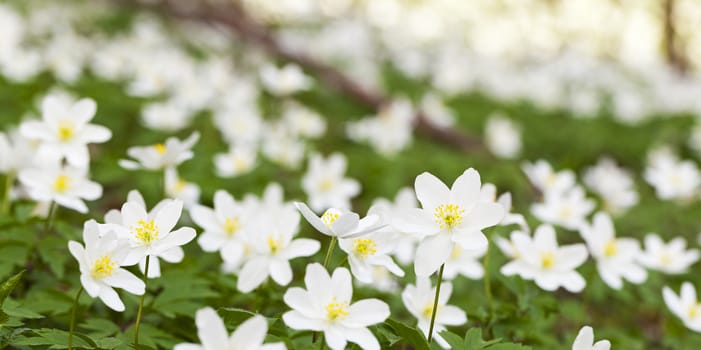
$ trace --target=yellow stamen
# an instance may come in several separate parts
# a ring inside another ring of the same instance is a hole
[[[154,149],[160,154],[164,154],[166,150],[166,148],[164,144],[161,143],[153,145]]]
[[[54,190],[57,192],[62,193],[67,191],[70,187],[70,177],[66,175],[61,175],[57,176],[54,182]]]
[[[73,123],[67,120],[61,120],[58,124],[58,129],[57,131],[59,140],[63,141],[67,141],[73,138],[75,132],[74,131],[74,127]]]
[[[231,218],[226,218],[223,227],[226,234],[230,237],[234,235],[240,228],[241,227],[239,218],[238,217],[235,217]]]
[[[541,255],[541,264],[542,268],[546,269],[550,269],[554,265],[555,259],[555,255],[551,252],[546,252]]]
[[[458,205],[452,204],[445,204],[437,207],[434,212],[435,220],[439,225],[441,229],[451,229],[461,224],[462,222],[464,211]]]
[[[349,314],[348,309],[349,306],[347,302],[341,302],[340,304],[334,296],[331,303],[327,304],[325,308],[327,312],[327,319],[330,321],[341,319]]]
[[[277,253],[280,248],[280,242],[272,237],[268,237],[267,242],[271,253],[273,254]]]
[[[617,248],[616,243],[614,239],[613,239],[609,241],[608,241],[604,247],[604,255],[607,257],[611,257],[616,255],[617,253]]]
[[[322,192],[326,192],[332,189],[334,184],[332,180],[328,179],[324,179],[320,184],[319,187]]]
[[[459,258],[462,253],[462,248],[458,245],[456,244],[453,249],[451,253],[450,260],[454,260],[458,258]]]
[[[159,233],[158,227],[155,224],[154,219],[148,221],[142,220],[137,221],[137,227],[131,227],[132,232],[136,238],[144,245],[150,245],[150,243],[158,239]]]
[[[429,304],[428,303],[424,309],[423,308],[423,313],[422,313],[425,318],[430,319],[432,316],[434,308],[432,303]],[[440,310],[441,305],[438,305],[438,310]]]
[[[689,318],[695,318],[701,315],[701,304],[696,303],[693,305],[689,306],[687,313]]]
[[[353,250],[354,250],[356,256],[362,259],[367,258],[367,257],[375,254],[377,245],[374,240],[370,239],[354,239],[354,246]]]
[[[322,215],[321,219],[324,224],[328,227],[332,227],[330,226],[338,219],[339,215],[337,211],[332,209],[329,209]]]
[[[91,275],[93,278],[100,279],[111,276],[113,271],[117,265],[109,256],[103,256],[95,261],[91,271]]]

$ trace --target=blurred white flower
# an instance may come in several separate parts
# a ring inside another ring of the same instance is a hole
[[[618,167],[614,161],[608,158],[601,158],[596,165],[586,169],[583,177],[583,181],[590,189],[601,197],[604,203],[603,209],[615,215],[623,212],[638,203],[638,194],[635,189],[635,184],[632,177],[627,171],[622,168]]]
[[[324,333],[324,340],[332,350],[341,350],[346,348],[347,342],[357,343],[362,349],[371,350],[380,350],[380,344],[367,327],[384,321],[390,316],[390,310],[386,303],[378,299],[364,299],[351,304],[353,291],[350,272],[345,268],[337,268],[331,277],[321,264],[314,263],[307,265],[305,279],[306,290],[299,287],[293,287],[287,290],[284,296],[284,301],[292,310],[284,313],[282,317],[285,324],[289,327],[296,330],[305,330],[320,331]]]
[[[212,350],[231,349],[254,350],[285,350],[286,348],[282,342],[263,344],[268,330],[268,324],[266,318],[260,315],[256,315],[248,319],[239,325],[237,329],[230,335],[229,334],[222,319],[218,316],[215,310],[209,307],[205,307],[197,311],[195,318],[198,331],[198,338],[202,344],[183,343],[175,345],[174,350]]]
[[[15,174],[24,169],[34,166],[37,150],[40,142],[30,140],[24,137],[18,130],[13,130],[7,133],[0,132],[0,173],[9,174]]]
[[[271,93],[278,96],[284,96],[292,94],[296,92],[310,89],[312,82],[311,78],[305,75],[299,66],[292,64],[288,64],[281,68],[279,68],[271,64],[267,64],[259,70],[262,85]]]
[[[446,128],[454,127],[455,122],[455,117],[453,113],[443,102],[438,96],[432,93],[427,93],[422,97],[421,104],[421,108],[429,122],[439,127]]]
[[[190,123],[193,115],[190,110],[172,101],[165,101],[167,102],[152,103],[143,107],[141,116],[144,126],[150,129],[168,132],[175,132],[187,127]]]
[[[325,235],[338,238],[353,238],[376,231],[384,227],[379,221],[379,217],[372,214],[360,219],[359,215],[353,212],[340,210],[335,208],[330,208],[320,217],[315,214],[306,204],[299,202],[293,203],[310,225],[311,225],[319,232]]]
[[[552,193],[558,194],[563,193],[575,187],[576,183],[575,173],[570,170],[563,170],[559,172],[555,172],[547,161],[541,159],[533,163],[524,162],[522,168],[531,183],[534,186],[545,195]]]
[[[522,230],[528,233],[530,230],[522,214],[514,213],[510,212],[512,208],[512,201],[511,194],[508,192],[502,193],[497,199],[497,191],[496,186],[490,183],[486,183],[482,185],[480,193],[480,201],[489,202],[500,204],[504,209],[506,213],[499,225],[506,226],[514,224],[519,225]]]
[[[593,329],[589,326],[585,326],[580,329],[577,335],[572,346],[572,350],[609,350],[611,346],[610,342],[607,340],[601,340],[595,343],[594,342],[594,336]]]
[[[683,201],[687,201],[697,196],[701,182],[701,174],[695,163],[691,161],[683,161],[679,160],[673,155],[668,155],[660,154],[649,164],[645,170],[644,175],[645,180],[655,188],[658,198],[663,199],[671,199]]]
[[[471,279],[481,279],[484,275],[484,268],[478,259],[482,258],[486,253],[487,249],[486,245],[483,249],[471,250],[466,250],[457,245],[455,245],[450,256],[446,262],[443,277],[447,280],[451,280],[460,275],[464,276]]]
[[[382,266],[392,273],[400,277],[404,277],[404,272],[392,259],[389,255],[394,249],[397,239],[393,234],[385,232],[374,232],[351,238],[343,238],[339,239],[339,246],[348,256],[348,262],[352,273],[360,282],[369,283],[373,280],[373,266]]]
[[[28,168],[20,171],[18,178],[21,184],[25,187],[30,198],[36,201],[52,201],[61,206],[83,213],[87,213],[88,209],[83,200],[95,200],[100,198],[103,192],[101,185],[88,179],[87,176],[88,169],[84,168],[77,168],[70,166],[59,166],[56,161],[52,161],[41,168]]]
[[[522,147],[520,127],[514,122],[500,114],[492,114],[487,118],[485,129],[485,142],[490,151],[496,156],[501,158],[512,159],[518,156]]]
[[[650,233],[645,236],[645,250],[638,256],[638,260],[643,266],[669,274],[680,274],[686,272],[690,266],[697,262],[700,257],[698,249],[687,249],[685,239],[681,237],[677,237],[671,240],[666,245],[662,240],[658,234]]]
[[[647,276],[647,271],[637,264],[637,260],[640,253],[640,246],[639,242],[631,238],[616,238],[613,223],[609,215],[603,212],[598,212],[593,218],[591,225],[585,224],[580,229],[580,233],[587,244],[591,255],[596,260],[598,273],[606,284],[615,289],[621,289],[623,286],[623,279],[627,280],[635,284],[640,284],[646,280]]]
[[[593,200],[586,198],[583,188],[577,186],[563,193],[555,192],[546,192],[544,198],[544,202],[532,204],[531,209],[532,214],[544,223],[558,225],[570,230],[576,230],[586,221],[586,217],[594,210],[595,204]]]
[[[402,264],[410,264],[414,259],[415,252],[419,239],[418,235],[402,231],[393,225],[394,217],[404,209],[417,208],[418,204],[414,191],[410,188],[404,187],[397,192],[393,202],[383,198],[376,198],[367,213],[379,216],[381,221],[387,224],[381,231],[396,235],[396,246],[391,254]]]
[[[109,232],[101,236],[96,222],[92,220],[84,223],[83,234],[84,246],[75,241],[68,241],[68,247],[70,252],[79,264],[81,274],[80,278],[82,286],[91,297],[99,297],[107,306],[116,311],[124,311],[125,307],[114,288],[121,288],[135,295],[142,295],[145,291],[145,283],[130,272],[121,267],[129,251],[128,243],[119,240],[114,232]]]
[[[470,168],[457,178],[450,189],[439,179],[430,173],[423,173],[417,176],[415,183],[416,196],[422,205],[421,209],[416,208],[402,210],[392,224],[405,232],[410,232],[418,234],[424,237],[417,248],[414,266],[417,276],[427,276],[438,270],[441,265],[446,262],[452,253],[455,243],[467,250],[481,250],[489,243],[481,230],[497,224],[504,218],[504,208],[499,204],[480,201],[480,193],[481,185],[479,172]]]
[[[350,208],[350,199],[360,193],[360,183],[356,180],[344,177],[347,167],[347,161],[345,156],[339,153],[335,153],[326,158],[319,154],[311,154],[309,164],[306,174],[302,178],[302,187],[309,199],[310,206],[314,211],[319,212],[328,208],[333,207],[341,209],[346,209]]]
[[[122,159],[118,162],[123,168],[133,170],[142,168],[149,170],[158,170],[170,167],[174,167],[193,157],[192,148],[199,138],[199,132],[193,132],[188,138],[182,141],[174,137],[169,137],[164,143],[160,143],[148,146],[137,146],[131,147],[127,150],[127,154],[135,160]]]
[[[168,168],[165,170],[164,179],[165,193],[168,197],[182,200],[186,209],[199,202],[200,192],[200,188],[195,182],[188,182],[184,180],[178,175],[178,171],[174,168]]]
[[[418,328],[428,337],[431,319],[434,312],[435,287],[432,287],[430,279],[426,277],[417,276],[415,285],[408,284],[402,294],[402,301],[407,309],[418,321]],[[449,346],[439,333],[446,330],[445,325],[456,326],[467,323],[467,318],[466,313],[458,307],[447,304],[452,292],[452,284],[444,281],[441,285],[441,292],[439,296],[437,308],[435,311],[435,321],[432,338],[442,347],[448,350]]]
[[[285,105],[285,108],[283,112],[282,119],[291,134],[296,136],[315,139],[321,137],[326,131],[326,122],[324,118],[314,111],[296,103],[290,103]]]
[[[571,292],[581,292],[586,284],[586,280],[575,270],[586,261],[588,255],[586,246],[582,244],[573,244],[560,247],[557,242],[555,230],[552,226],[545,224],[536,228],[533,238],[520,234],[511,235],[515,250],[518,254],[513,261],[509,262],[501,268],[502,273],[507,276],[517,274],[527,280],[532,280],[541,288],[548,291],[556,291],[560,286]]]
[[[87,145],[91,143],[103,143],[110,139],[112,135],[110,130],[102,126],[88,123],[94,118],[96,110],[96,103],[91,99],[82,99],[74,103],[68,104],[64,101],[49,94],[42,102],[41,108],[42,112],[42,121],[36,121],[32,120],[23,122],[20,126],[20,132],[29,139],[42,141],[37,152],[53,157],[65,157],[69,164],[78,167],[87,167],[90,160],[89,151]]]
[[[395,100],[381,108],[376,115],[367,117],[359,121],[347,124],[346,132],[349,138],[358,142],[368,142],[378,153],[388,156],[394,155],[407,147],[412,140],[413,125],[415,116],[415,112],[411,103],[404,98]]]
[[[687,328],[697,332],[701,332],[701,304],[697,298],[696,290],[692,283],[688,282],[684,282],[681,287],[680,294],[676,295],[669,287],[665,286],[663,289],[663,298],[670,311],[679,318]]]
[[[217,175],[225,178],[243,175],[253,170],[256,165],[257,159],[257,150],[249,147],[241,146],[231,147],[227,153],[219,153],[214,156],[214,161]]]

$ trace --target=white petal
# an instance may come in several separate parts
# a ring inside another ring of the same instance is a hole
[[[265,258],[254,258],[245,263],[239,274],[237,288],[242,292],[247,293],[255,289],[263,283],[269,274],[269,261]]]
[[[205,307],[205,308],[198,310],[195,317],[198,331],[198,336],[202,344],[205,349],[228,349],[228,333],[222,320],[218,315],[215,310],[210,307]]]
[[[423,208],[431,213],[439,205],[447,203],[450,198],[450,191],[446,185],[439,179],[435,176],[427,172],[418,175],[415,181],[415,187],[416,195]]]
[[[364,328],[346,328],[343,332],[348,341],[355,343],[359,345],[361,349],[366,350],[380,350],[380,345],[375,336],[368,329],[363,327]]]
[[[427,238],[422,241],[417,248],[414,268],[417,276],[429,276],[438,270],[441,264],[445,263],[452,252],[453,246],[450,235],[446,234],[439,234]]]
[[[299,202],[295,202],[294,205],[300,212],[307,221],[319,232],[327,235],[331,235],[330,231],[323,222],[306,204]]]
[[[572,349],[575,350],[587,350],[591,349],[594,339],[593,329],[588,326],[583,326],[580,330],[573,344]]]
[[[321,320],[317,319],[313,319],[306,317],[297,311],[293,310],[284,313],[282,317],[285,324],[289,327],[296,330],[306,330],[319,331],[323,330],[325,326],[325,322]]]
[[[104,278],[102,281],[111,286],[123,289],[130,293],[137,295],[143,295],[145,291],[145,285],[143,281],[130,272],[121,268],[119,268],[113,271],[112,275]]]
[[[293,273],[290,265],[287,260],[279,259],[274,259],[270,261],[270,275],[273,280],[279,285],[284,286],[288,285],[292,281]]]
[[[254,350],[258,349],[264,341],[268,328],[266,318],[260,315],[256,315],[242,323],[233,333],[230,338],[229,344],[231,348],[245,350]]]
[[[364,327],[383,322],[389,317],[390,313],[388,305],[384,302],[378,299],[364,299],[354,303],[348,308],[349,315],[343,319],[343,325],[352,328]]]
[[[480,198],[481,182],[479,173],[474,168],[469,168],[455,180],[450,192],[451,197],[450,202],[457,204],[464,210],[471,211]]]
[[[105,304],[107,306],[116,311],[120,312],[124,311],[125,307],[123,303],[119,297],[116,291],[109,287],[104,286],[100,288],[99,297]]]

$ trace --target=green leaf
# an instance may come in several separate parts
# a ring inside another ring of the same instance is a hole
[[[65,331],[56,329],[38,329],[36,330],[32,330],[33,336],[19,336],[12,343],[16,345],[26,345],[30,346],[45,345],[49,345],[49,349],[64,349],[68,347],[68,339],[69,333]],[[74,348],[92,349],[97,348],[97,344],[93,339],[86,335],[74,332],[73,343]]]
[[[24,269],[18,273],[7,280],[0,285],[0,326],[4,325],[9,321],[9,317],[2,306],[9,295],[19,282],[24,273]]]
[[[458,349],[460,350],[465,349],[465,343],[463,339],[459,336],[446,330],[439,333],[444,340],[450,345],[451,349],[455,350]]]
[[[106,319],[96,318],[90,318],[84,322],[79,325],[80,328],[90,330],[92,335],[96,338],[102,338],[113,335],[117,334],[119,331],[119,327],[112,322]]]
[[[394,330],[397,335],[401,337],[406,342],[413,345],[416,350],[430,350],[430,346],[423,334],[417,327],[412,327],[400,322],[393,319],[387,319],[384,323]]]
[[[488,347],[484,349],[491,350],[531,350],[531,346],[525,346],[520,344],[510,343],[499,343],[501,344],[496,344]]]
[[[70,255],[67,249],[65,240],[55,235],[42,238],[39,242],[38,247],[38,251],[41,258],[49,267],[54,274],[60,279],[64,276],[66,262],[70,259]]]

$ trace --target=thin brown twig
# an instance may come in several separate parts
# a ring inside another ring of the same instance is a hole
[[[115,0],[118,4],[127,5],[136,5],[170,15],[177,18],[215,25],[228,28],[243,41],[261,48],[269,54],[287,61],[295,63],[307,70],[312,72],[327,86],[375,110],[380,110],[392,100],[383,94],[369,89],[356,82],[331,65],[325,63],[305,53],[289,49],[280,43],[275,37],[270,29],[250,17],[242,6],[236,1],[213,4],[206,1],[195,2],[194,0],[183,1],[173,0],[163,0],[156,4],[144,4],[134,0]],[[434,140],[448,145],[462,152],[469,152],[480,151],[484,149],[481,139],[474,135],[468,135],[452,128],[439,127],[432,123],[422,110],[416,113],[415,126],[418,132]]]

